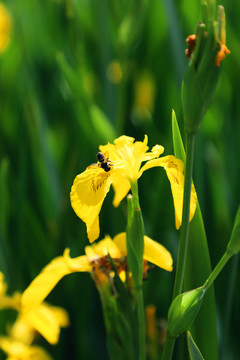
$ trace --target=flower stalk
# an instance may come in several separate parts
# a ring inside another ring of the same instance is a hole
[[[128,196],[128,212],[127,239],[127,244],[128,262],[130,270],[132,274],[134,285],[136,290],[137,308],[138,325],[139,355],[139,360],[144,360],[146,355],[145,342],[146,342],[145,335],[145,320],[144,303],[142,286],[143,270],[143,263],[144,239],[144,227],[141,210],[139,203],[138,192],[138,186],[137,182],[131,183],[132,196]]]

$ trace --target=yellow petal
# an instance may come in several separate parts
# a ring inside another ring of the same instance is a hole
[[[85,252],[89,260],[94,260],[94,259],[103,257],[109,254],[113,258],[118,258],[122,255],[121,254],[118,248],[111,238],[109,237],[111,236],[105,236],[105,238],[98,243],[90,245],[85,247]]]
[[[131,186],[129,181],[126,177],[116,173],[113,173],[112,177],[113,181],[112,186],[113,184],[114,191],[115,193],[113,201],[113,205],[116,207],[118,207],[123,198],[125,198],[130,190]]]
[[[16,341],[13,339],[6,337],[0,337],[0,348],[6,353],[10,356],[10,359],[17,359],[21,360],[25,359],[29,359],[30,352],[29,351],[29,347],[18,341]]]
[[[59,338],[61,322],[66,326],[69,324],[68,316],[66,311],[64,309],[56,307],[52,307],[45,303],[44,303],[32,311],[29,312],[23,315],[25,321],[31,325],[35,329],[51,344],[56,344]]]
[[[135,139],[133,137],[125,136],[127,135],[123,135],[114,140],[114,144],[118,146],[119,147],[124,147],[125,145],[129,147],[133,144]]]
[[[160,166],[164,168],[166,172],[168,178],[170,182],[173,197],[175,212],[175,223],[177,230],[180,227],[182,219],[183,194],[184,188],[184,177],[183,172],[184,164],[180,159],[176,159],[174,156],[170,155],[161,158],[148,161],[141,169],[141,173],[142,172],[150,168]],[[196,208],[197,201],[197,197],[195,189],[192,184],[191,198],[190,211],[189,222],[193,218]]]
[[[126,232],[121,232],[123,233],[120,233],[113,238],[113,242],[117,245],[118,249],[119,249],[122,256],[127,256],[126,238]]]
[[[164,168],[170,182],[174,202],[175,214],[175,223],[177,230],[181,226],[182,220],[183,195],[184,191],[184,181],[183,168],[184,166],[181,160],[177,159],[171,155],[166,157],[167,162]],[[191,195],[190,210],[189,221],[191,221],[194,215],[196,208],[197,201],[197,197],[195,189],[192,184]]]
[[[28,346],[20,342],[15,340],[8,337],[0,337],[0,348],[2,348],[5,353],[8,354],[8,360],[40,360],[53,360],[49,354],[42,348],[39,346]]]
[[[104,199],[110,188],[111,183],[111,179],[110,172],[112,171],[107,172],[100,168],[96,165],[92,165],[83,172],[76,177],[72,186],[70,196],[71,200],[71,204],[75,212],[80,219],[86,223],[88,236],[90,242],[92,242],[99,237],[99,213]]]
[[[69,326],[70,322],[68,314],[66,310],[60,307],[56,306],[52,306],[44,302],[43,304],[46,306],[50,307],[51,311],[56,319],[60,327],[65,327]]]
[[[4,309],[11,308],[16,310],[19,311],[21,302],[21,294],[17,292],[15,292],[14,295],[10,296],[6,296],[0,297],[0,309]]]
[[[19,315],[14,323],[11,327],[9,332],[9,336],[15,340],[23,343],[26,345],[30,345],[33,341],[36,335],[36,332],[34,328],[29,324],[25,321],[21,315]]]
[[[173,262],[172,257],[169,251],[163,246],[162,245],[146,236],[144,236],[144,256],[143,254],[144,259],[154,264],[163,269],[168,271],[172,271],[172,264]]]
[[[143,258],[148,261],[168,271],[172,271],[172,262],[173,262],[171,254],[160,244],[146,236],[144,236],[144,253]],[[126,239],[126,233],[120,233],[113,238],[113,240],[116,244],[121,252],[122,256],[127,256]]]
[[[152,159],[157,158],[164,152],[164,147],[160,145],[155,145],[151,150],[151,152],[148,152],[143,155],[142,160],[143,161],[148,161]]]
[[[74,259],[68,258],[70,257],[64,256],[58,257],[51,261],[42,271],[31,283],[28,287],[23,293],[22,298],[22,306],[24,311],[28,311],[30,309],[39,305],[43,301],[56,285],[64,276],[73,272],[84,271],[89,271],[91,268],[88,259],[84,256]]]
[[[35,346],[35,345],[30,347],[30,353],[29,358],[25,359],[26,360],[33,360],[31,359],[38,360],[53,360],[53,359],[44,349],[39,346]]]
[[[146,135],[145,134],[143,142],[139,141],[136,141],[133,145],[133,154],[136,160],[137,158],[142,159],[142,158],[145,154],[149,148],[147,145],[148,141],[148,136]]]
[[[5,294],[7,290],[7,286],[4,280],[4,276],[2,272],[0,272],[0,297],[4,296],[4,294]]]

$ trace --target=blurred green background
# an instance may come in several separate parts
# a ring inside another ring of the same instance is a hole
[[[96,160],[97,147],[123,134],[142,140],[147,133],[150,147],[158,143],[165,147],[165,155],[173,154],[171,111],[175,110],[183,136],[183,124],[180,98],[181,82],[187,61],[184,53],[186,37],[194,32],[201,17],[200,0],[164,0],[64,0],[46,1],[10,0],[4,2],[12,16],[11,42],[6,51],[0,55],[0,269],[5,275],[10,292],[24,290],[30,282],[51,259],[62,254],[66,247],[71,248],[71,256],[82,255],[88,242],[85,225],[75,214],[71,207],[69,193],[75,176]],[[230,0],[220,3],[225,7],[227,26],[227,44],[231,52],[222,65],[223,69],[213,103],[206,115],[201,130],[197,136],[194,171],[194,180],[204,220],[213,267],[219,260],[229,239],[240,196],[239,185],[240,163],[240,117],[239,98],[240,64],[239,20],[240,3]],[[62,331],[59,344],[51,348],[43,339],[43,344],[55,359],[107,359],[103,321],[98,294],[89,274],[73,274],[63,279],[48,298],[49,302],[67,308],[71,319],[71,327]],[[179,234],[174,227],[174,211],[169,182],[163,170],[157,168],[145,173],[139,182],[140,200],[144,218],[146,235],[160,242],[171,251],[176,265]],[[237,359],[240,352],[239,339],[240,307],[239,269],[238,256],[234,257],[215,283],[217,307],[220,354],[221,359]],[[166,318],[172,294],[174,274],[153,268],[144,286],[146,304],[156,304],[158,319]],[[101,238],[107,233],[113,236],[126,229],[126,200],[116,209],[112,207],[113,190],[104,202],[100,216]],[[6,326],[1,312],[0,323],[1,332]]]

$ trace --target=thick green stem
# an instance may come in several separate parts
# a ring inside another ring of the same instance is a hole
[[[146,354],[145,344],[146,340],[145,339],[145,321],[144,302],[143,296],[142,285],[141,287],[137,289],[137,308],[138,318],[139,338],[139,360],[145,360]]]
[[[186,133],[186,159],[185,172],[184,193],[183,204],[182,223],[180,235],[180,239],[177,265],[175,281],[173,295],[173,299],[182,292],[186,259],[187,250],[188,244],[189,222],[190,206],[191,193],[192,179],[193,159],[194,153],[194,147],[195,133]],[[163,354],[163,360],[170,360],[172,357],[175,342],[175,338],[171,337],[168,332],[165,344]]]
[[[129,209],[132,214],[129,214],[128,219],[129,224],[128,225],[127,242],[128,256],[129,266],[132,273],[135,289],[136,287],[137,303],[138,328],[139,352],[139,360],[145,360],[146,356],[145,339],[145,318],[144,303],[142,286],[143,270],[143,259],[144,237],[144,226],[142,218],[141,209],[139,203],[138,190],[138,186],[137,182],[131,183],[132,199],[131,204],[129,203],[130,208]]]
[[[137,306],[138,320],[139,342],[139,360],[145,360],[146,356],[145,341],[146,343],[145,334],[145,320],[144,301],[143,296],[142,283],[140,287],[139,285],[136,290],[137,290]],[[132,189],[133,201],[133,212],[136,211],[141,211],[139,202],[138,191],[138,186],[137,182],[130,188]],[[140,241],[144,241],[144,239],[137,239]],[[143,258],[139,259],[141,263]],[[143,276],[143,274],[142,273],[141,280]]]
[[[166,339],[164,346],[162,358],[162,360],[167,360],[172,359],[173,351],[174,350],[175,338],[171,337],[168,331]]]

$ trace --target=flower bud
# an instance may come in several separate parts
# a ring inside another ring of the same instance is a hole
[[[200,308],[206,290],[203,286],[185,293],[179,295],[175,298],[170,307],[168,314],[168,329],[171,336],[175,337],[179,335],[188,329],[196,316]]]
[[[221,6],[219,9],[219,15],[217,24],[213,21],[207,10],[205,13],[205,19],[206,23],[199,23],[197,30],[196,35],[188,37],[187,41],[189,45],[189,48],[186,53],[188,58],[190,58],[189,63],[184,75],[182,90],[182,100],[184,116],[185,129],[186,133],[196,133],[200,126],[202,120],[210,104],[213,97],[220,73],[220,63],[225,58],[226,54],[230,53],[225,44],[226,37],[224,8]],[[207,7],[211,5],[204,3],[204,10]]]

